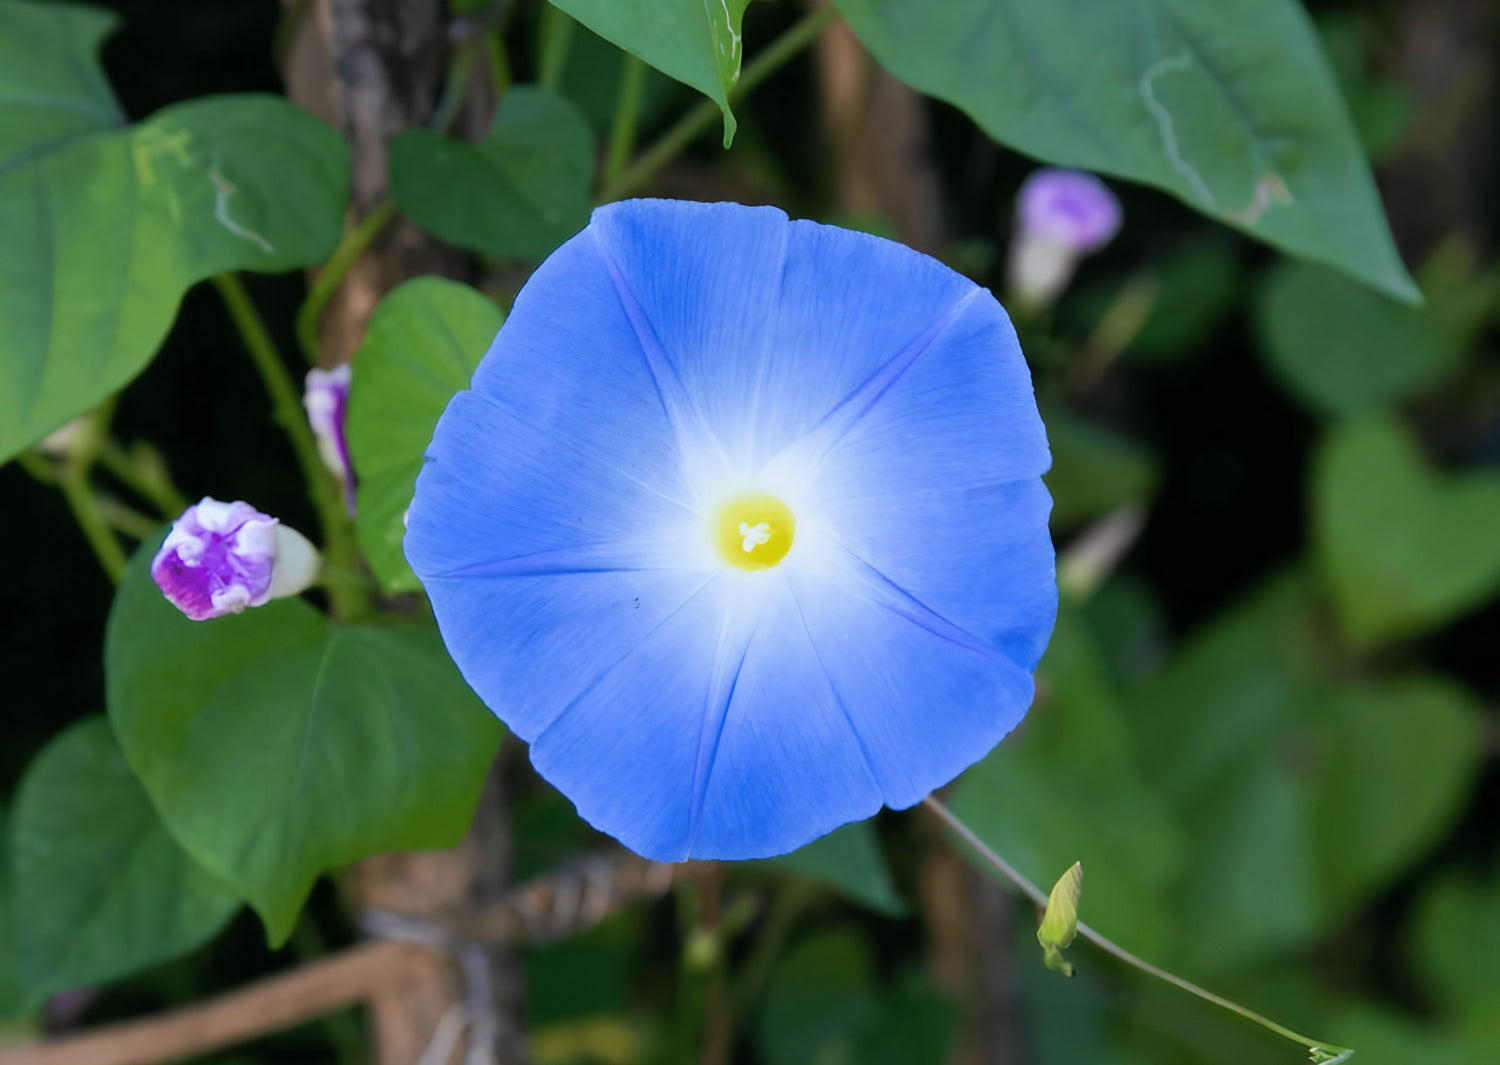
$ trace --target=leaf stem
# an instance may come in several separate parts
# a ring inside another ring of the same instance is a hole
[[[392,201],[386,200],[375,207],[356,225],[346,233],[341,242],[315,279],[297,315],[296,332],[299,346],[310,364],[316,364],[318,357],[318,326],[324,309],[354,263],[395,217],[396,209]]]
[[[87,480],[87,467],[64,470],[56,482],[74,515],[76,521],[106,574],[113,583],[118,584],[126,567],[127,559],[108,522]]]
[[[475,41],[471,39],[460,44],[455,50],[449,65],[442,94],[428,124],[429,129],[444,133],[449,132],[457,120],[468,91],[470,80],[477,61],[477,49]]]
[[[634,54],[626,53],[621,73],[618,102],[613,121],[603,172],[603,182],[607,186],[618,178],[625,167],[634,148],[646,80],[647,65]]]
[[[539,37],[538,74],[538,84],[543,88],[553,91],[560,89],[577,23],[572,17],[553,5],[547,3],[542,12]]]
[[[305,416],[299,392],[243,284],[233,274],[219,274],[212,279],[272,400],[273,416],[287,434],[308,485],[311,498],[318,513],[323,534],[325,563],[339,568],[352,569],[358,556],[351,520],[345,506],[342,487],[322,461],[311,429]],[[328,590],[336,615],[345,618],[367,606],[366,598],[348,585],[331,585]]]
[[[485,33],[485,44],[493,92],[496,102],[500,101],[513,82],[513,77],[506,51],[503,35],[497,30],[491,29]]]
[[[113,437],[106,436],[101,440],[98,455],[98,462],[122,483],[142,498],[154,504],[165,518],[175,518],[188,508],[189,502],[175,486],[161,461],[152,449],[135,454],[126,451]]]
[[[664,135],[612,180],[604,183],[599,202],[608,202],[623,198],[650,180],[659,169],[674,158],[719,119],[721,112],[713,101],[705,99],[684,116]],[[818,37],[820,33],[839,16],[833,3],[819,7],[803,17],[744,66],[740,77],[727,96],[731,103],[739,101]]]
[[[1123,962],[1208,1002],[1227,1010],[1291,1041],[1309,1048],[1317,1062],[1343,1061],[1353,1054],[1352,1050],[1308,1038],[1259,1014],[1158,967],[1125,950],[1084,923],[1078,922],[1077,934],[1108,954]],[[988,846],[933,795],[928,795],[922,803],[970,847],[1040,908],[1046,908],[1048,895]]]

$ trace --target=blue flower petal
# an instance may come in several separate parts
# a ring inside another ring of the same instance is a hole
[[[748,858],[784,852],[882,805],[908,806],[982,756],[1022,717],[1057,605],[1046,493],[1039,480],[1049,454],[1010,322],[989,294],[928,258],[877,238],[788,219],[776,209],[638,201],[608,206],[533,275],[472,383],[440,420],[411,508],[406,553],[428,590],[448,648],[471,685],[532,749],[533,762],[595,825],[652,858]],[[745,485],[781,497],[797,516],[796,540],[779,567],[752,573],[726,566],[707,533],[715,500]]]

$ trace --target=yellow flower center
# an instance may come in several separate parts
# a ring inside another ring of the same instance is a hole
[[[749,571],[761,570],[775,566],[788,554],[793,542],[795,521],[789,508],[777,497],[762,492],[733,497],[722,505],[713,524],[714,541],[723,558],[732,566]]]

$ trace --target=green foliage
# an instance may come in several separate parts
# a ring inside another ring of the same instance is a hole
[[[500,309],[469,286],[432,277],[409,281],[387,295],[373,314],[354,365],[346,427],[348,446],[359,479],[355,529],[372,569],[387,592],[420,591],[420,585],[401,552],[405,516],[434,426],[452,395],[468,386],[470,377],[505,319]]]
[[[391,147],[390,174],[392,194],[399,208],[422,228],[450,243],[496,257],[517,257],[538,262],[588,222],[595,141],[586,119],[567,98],[534,86],[516,86],[506,92],[484,139],[474,146],[427,129],[410,129],[397,136]]]
[[[467,828],[498,742],[499,725],[466,688],[430,628],[335,627],[302,600],[288,599],[211,622],[191,622],[165,601],[148,574],[154,538],[136,555],[117,593],[106,635],[105,662],[108,711],[127,758],[176,839],[204,866],[228,883],[261,914],[273,945],[284,942],[317,875],[380,851],[452,846]]]
[[[1218,228],[1203,231],[1160,257],[1152,266],[1149,275],[1157,286],[1155,301],[1145,323],[1126,349],[1126,357],[1146,362],[1165,362],[1195,354],[1236,303],[1242,279],[1236,237]],[[1120,289],[1110,287],[1084,295],[1094,324]]]
[[[1053,464],[1045,479],[1054,501],[1050,524],[1055,532],[1069,531],[1126,503],[1145,503],[1154,492],[1159,478],[1155,458],[1143,445],[1116,431],[1063,409],[1050,407],[1043,410]]]
[[[875,982],[872,963],[864,942],[847,930],[820,933],[798,945],[779,965],[768,983],[756,1032],[761,1057],[769,1065],[934,1065],[945,1061],[957,1019],[954,1005],[914,979],[891,989],[881,989]]]
[[[8,862],[0,860],[0,1039],[3,1039],[3,1025],[24,1012],[24,998],[16,969],[12,896],[9,880]],[[0,845],[8,850],[8,821],[0,820]]]
[[[1366,648],[1400,637],[1416,635],[1455,618],[1493,595],[1500,583],[1500,476],[1479,472],[1440,474],[1429,468],[1409,434],[1391,418],[1376,417],[1335,429],[1325,440],[1314,461],[1312,482],[1313,534],[1317,557],[1345,634],[1357,647]]]
[[[1296,255],[1331,265],[1403,301],[1421,298],[1394,248],[1364,156],[1306,15],[1297,0],[1158,0],[1130,5],[1104,0],[957,0],[939,5],[898,0],[836,0],[857,35],[888,70],[915,88],[959,106],[997,140],[1047,162],[1113,174],[1167,190],[1201,212]]]
[[[558,83],[559,89],[575,104],[598,135],[608,135],[618,110],[622,78],[628,54],[588,29],[574,23],[569,36],[569,45]],[[679,91],[679,85],[649,66],[645,72],[638,128],[648,128],[663,115]],[[558,19],[569,18],[560,12],[553,12]]]
[[[219,96],[169,107],[137,125],[126,127],[92,54],[111,22],[94,12],[63,5],[38,6],[7,0],[0,8],[0,97],[8,101],[7,129],[0,137],[0,225],[10,262],[0,303],[0,461],[117,391],[145,368],[165,335],[184,292],[203,277],[232,270],[282,271],[316,263],[330,254],[339,239],[349,182],[348,150],[337,133],[280,97]]]
[[[1133,949],[1150,952],[1163,942],[1170,919],[1164,899],[1184,860],[1179,833],[1166,808],[1137,768],[1123,712],[1091,633],[1074,611],[1065,607],[1039,674],[1039,697],[1020,729],[959,779],[950,807],[981,838],[1034,880],[1048,880],[1077,860],[1088,872],[1090,924]]]
[[[724,119],[724,147],[731,145],[737,125],[727,97],[738,77],[743,58],[742,19],[749,0],[550,0],[558,7],[598,34],[666,74],[702,92],[720,106]]]
[[[1489,1010],[1500,1001],[1500,881],[1450,875],[1434,883],[1420,898],[1412,928],[1411,951],[1416,967],[1426,983],[1430,998],[1442,1012],[1462,1016]]]
[[[852,900],[878,913],[892,917],[904,916],[907,907],[895,890],[872,822],[864,821],[846,825],[787,855],[770,860],[768,864],[818,880],[835,888]]]
[[[1273,373],[1294,396],[1320,415],[1348,416],[1370,411],[1432,387],[1458,368],[1462,355],[1436,317],[1424,309],[1398,304],[1329,269],[1301,263],[1286,263],[1271,272],[1258,295],[1257,320],[1262,350]]]
[[[9,828],[8,865],[16,967],[29,1001],[40,1003],[49,993],[106,982],[185,953],[212,937],[237,910],[241,902],[226,886],[195,864],[170,836],[123,757],[105,718],[89,717],[60,734],[30,765],[18,792]]]
[[[1432,677],[1406,676],[1378,683],[1341,686],[1324,699],[1315,735],[1318,763],[1310,810],[1322,895],[1331,912],[1342,913],[1363,901],[1371,886],[1384,884],[1420,858],[1458,815],[1473,786],[1482,755],[1482,715],[1471,695],[1453,683]]]
[[[1172,801],[1178,820],[1188,831],[1193,865],[1183,880],[1177,905],[1179,941],[1173,953],[1201,971],[1234,969],[1305,943],[1323,927],[1365,902],[1451,827],[1479,766],[1478,715],[1470,697],[1450,683],[1420,676],[1346,684],[1331,677],[1315,652],[1325,642],[1306,580],[1286,575],[1265,586],[1194,638],[1160,674],[1130,693],[1130,715],[1141,760]]]

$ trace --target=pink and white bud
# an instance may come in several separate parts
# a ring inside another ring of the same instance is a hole
[[[347,447],[345,424],[352,369],[349,364],[342,364],[330,370],[312,369],[305,378],[304,407],[318,446],[319,453],[325,464],[344,483],[346,506],[352,516],[355,506],[355,478]]]
[[[1119,230],[1122,220],[1121,206],[1112,192],[1094,175],[1080,171],[1046,168],[1035,171],[1025,180],[1018,197],[1016,233],[1011,243],[1008,266],[1008,282],[1016,300],[1035,309],[1051,305],[1067,287],[1080,259],[1106,245]]]
[[[317,576],[321,562],[317,550],[305,537],[244,502],[224,503],[206,496],[177,519],[151,564],[151,574],[166,598],[190,618],[199,621],[234,613],[304,591]]]

